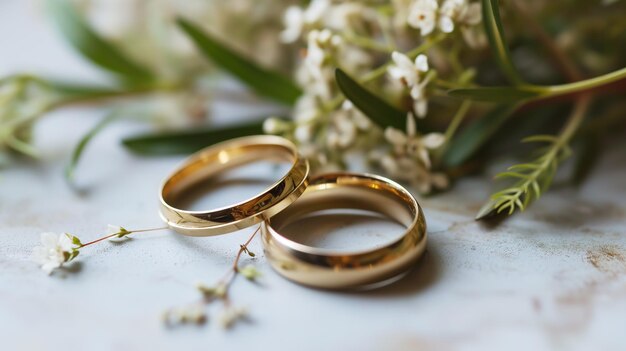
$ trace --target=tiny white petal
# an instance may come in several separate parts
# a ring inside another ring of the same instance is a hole
[[[430,157],[429,156],[428,151],[424,148],[419,148],[417,151],[419,159],[421,160],[426,168],[426,169],[430,169],[431,165]]]
[[[444,16],[440,17],[438,25],[442,32],[446,33],[450,33],[453,32],[454,28],[454,23],[450,17],[449,17]]]
[[[350,100],[346,99],[342,104],[342,109],[345,110],[352,110],[354,107],[353,103]]]
[[[482,19],[482,15],[481,4],[478,2],[470,4],[469,4],[466,12],[464,16],[464,22],[470,25],[476,25],[480,23]]]
[[[304,14],[304,20],[308,23],[314,23],[320,20],[325,13],[330,7],[330,0],[314,0],[310,2],[310,3]]]
[[[445,141],[445,136],[441,133],[430,133],[425,135],[422,139],[422,143],[426,148],[431,149],[435,149],[440,147]]]
[[[300,38],[302,32],[304,17],[302,9],[296,6],[289,6],[285,12],[283,19],[285,25],[285,29],[280,33],[280,38],[282,42],[286,43],[290,43],[294,42]]]
[[[415,60],[415,65],[419,71],[424,72],[428,71],[429,68],[427,56],[423,54],[421,54],[417,56]]]
[[[392,174],[390,175],[394,175],[397,173],[398,169],[398,165],[395,159],[390,155],[386,155],[380,161],[381,165],[386,172]]]
[[[416,122],[414,118],[411,113],[407,114],[406,124],[406,128],[407,136],[410,138],[415,136],[416,134]]]
[[[427,114],[428,108],[428,104],[427,100],[422,98],[423,99],[414,100],[414,106],[413,106],[416,113],[419,118],[424,118]]]
[[[387,140],[391,143],[395,145],[402,145],[406,144],[407,140],[407,138],[405,134],[401,131],[397,129],[391,127],[387,127],[384,132],[384,135],[386,139]]]
[[[296,128],[294,134],[295,138],[300,142],[305,143],[311,140],[313,135],[313,131],[310,125],[306,124],[308,125],[301,125]]]

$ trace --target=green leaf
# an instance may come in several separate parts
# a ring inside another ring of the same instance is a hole
[[[65,233],[66,236],[71,240],[73,244],[78,246],[82,246],[82,243],[79,238],[68,233]]]
[[[123,139],[123,145],[133,152],[146,155],[158,155],[189,154],[210,145],[237,137],[260,134],[263,134],[262,122],[254,122],[221,128],[213,128],[206,130],[200,130],[196,129],[156,134],[141,135]]]
[[[65,176],[67,181],[71,183],[74,181],[74,173],[79,161],[82,154],[89,142],[102,130],[110,123],[114,120],[119,116],[117,112],[111,112],[92,128],[88,133],[84,135],[75,147],[73,151],[72,156],[69,163],[65,169]]]
[[[365,88],[340,69],[336,69],[335,74],[338,85],[345,96],[362,112],[367,116],[376,124],[382,128],[390,126],[397,129],[404,130],[406,125],[406,120],[407,112],[402,111],[394,107]]]
[[[497,203],[495,199],[489,199],[480,209],[476,215],[474,220],[480,220],[488,218],[497,215],[496,207]]]
[[[538,90],[528,90],[512,87],[481,87],[479,88],[467,88],[453,89],[448,91],[448,95],[461,98],[479,101],[502,102],[511,102],[529,99],[539,97],[543,94]]]
[[[516,104],[503,104],[497,106],[478,120],[474,121],[459,133],[456,138],[452,139],[442,161],[448,167],[455,167],[461,165],[485,144],[498,130],[517,108]]]
[[[504,73],[511,82],[516,85],[524,84],[524,82],[516,68],[514,67],[508,47],[504,36],[504,32],[500,17],[498,0],[482,0],[483,21],[488,40],[497,62]]]
[[[180,27],[189,37],[195,44],[204,56],[210,60],[235,76],[254,90],[260,95],[264,96],[289,105],[293,105],[296,100],[302,93],[301,89],[291,80],[283,75],[260,66],[231,49],[210,36],[195,25],[184,19],[180,18],[176,21]]]
[[[248,265],[242,268],[237,268],[238,272],[247,279],[252,281],[256,279],[262,275],[260,271],[258,271],[255,267],[251,265]]]
[[[82,99],[94,97],[94,98],[101,97],[114,97],[128,92],[124,90],[113,87],[102,86],[98,85],[89,85],[85,84],[54,80],[46,80],[45,84],[58,94],[60,100],[65,101],[77,99]]]
[[[52,0],[48,2],[50,11],[55,21],[64,35],[79,52],[95,64],[109,71],[114,73],[127,80],[145,83],[146,80],[151,80],[153,77],[152,73],[145,67],[131,60],[112,43],[108,41],[95,32],[78,12],[72,4],[66,0]]]

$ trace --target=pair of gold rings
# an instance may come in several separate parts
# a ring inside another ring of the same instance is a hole
[[[263,135],[238,138],[208,147],[190,156],[163,182],[160,192],[160,216],[169,227],[180,234],[195,236],[211,236],[229,233],[260,223],[264,249],[271,266],[279,273],[290,280],[313,287],[337,289],[361,287],[385,281],[400,275],[412,267],[425,250],[426,242],[426,222],[420,206],[411,194],[397,183],[379,176],[346,172],[326,174],[309,177],[309,163],[299,154],[295,145],[286,139],[276,136]],[[406,230],[400,238],[381,247],[364,251],[347,253],[340,251],[304,245],[279,234],[282,229],[307,214],[328,209],[356,209],[380,213],[404,226]],[[176,203],[183,194],[192,187],[230,169],[261,160],[289,162],[291,166],[287,174],[257,196],[229,206],[205,211],[191,211],[177,208]]]

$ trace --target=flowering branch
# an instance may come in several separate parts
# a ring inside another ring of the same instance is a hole
[[[41,269],[50,275],[56,269],[61,268],[64,264],[73,260],[79,255],[80,249],[111,238],[123,238],[133,233],[148,232],[168,229],[168,227],[163,227],[133,230],[128,230],[122,227],[109,225],[109,230],[110,234],[86,243],[82,243],[80,239],[76,236],[66,233],[57,234],[48,232],[41,234],[41,245],[34,248],[31,256],[33,260],[41,266]]]
[[[242,268],[239,265],[239,261],[244,253],[251,257],[255,257],[255,254],[249,250],[248,246],[260,230],[260,225],[251,235],[244,244],[241,244],[231,267],[221,279],[213,286],[208,286],[200,283],[195,286],[202,295],[203,299],[199,302],[187,306],[172,308],[164,312],[163,317],[164,323],[169,326],[177,324],[203,324],[207,321],[206,306],[215,301],[222,301],[225,308],[220,318],[223,327],[228,328],[232,327],[236,322],[247,318],[247,309],[245,308],[232,306],[228,293],[237,275],[242,274],[247,280],[253,281],[260,276],[260,272],[252,265],[248,265]]]

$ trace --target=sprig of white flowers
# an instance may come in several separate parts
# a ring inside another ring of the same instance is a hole
[[[224,309],[220,318],[222,326],[226,328],[232,327],[236,322],[248,319],[247,308],[233,306],[229,300],[228,292],[237,275],[241,275],[249,281],[254,281],[262,275],[253,265],[239,266],[239,262],[243,253],[254,259],[256,255],[248,247],[260,229],[259,226],[252,234],[245,243],[240,246],[232,266],[223,277],[212,288],[200,282],[196,285],[196,289],[201,293],[203,299],[199,302],[184,306],[171,308],[163,313],[163,320],[166,325],[171,326],[179,324],[202,324],[207,321],[206,306],[215,301],[223,301]],[[126,238],[132,233],[149,232],[167,229],[167,227],[152,228],[135,230],[129,230],[119,226],[109,225],[107,235],[92,241],[84,243],[76,236],[68,233],[58,233],[45,232],[40,235],[40,245],[33,249],[31,257],[47,274],[51,274],[76,258],[82,248],[107,240],[113,240]]]
[[[208,319],[206,312],[207,305],[217,301],[221,301],[224,307],[219,319],[223,328],[232,328],[237,322],[249,320],[248,309],[244,307],[233,306],[229,298],[229,290],[237,275],[241,275],[249,281],[254,281],[262,275],[253,265],[239,266],[239,261],[244,253],[253,259],[256,255],[249,250],[248,246],[261,228],[259,226],[251,235],[245,243],[241,244],[231,268],[226,273],[215,285],[209,286],[202,283],[197,283],[196,288],[202,296],[202,300],[185,306],[171,308],[165,311],[162,316],[163,322],[168,326],[173,326],[183,324],[204,324]]]
[[[79,255],[82,248],[95,244],[108,239],[117,239],[124,238],[133,233],[157,231],[167,229],[167,227],[154,228],[134,230],[128,230],[119,226],[109,225],[107,230],[108,234],[98,239],[86,243],[82,243],[78,236],[67,233],[58,234],[50,232],[45,232],[41,234],[40,239],[41,244],[33,249],[31,257],[33,261],[39,264],[44,271],[48,274],[52,274],[54,270],[63,267],[64,264],[73,260]]]

